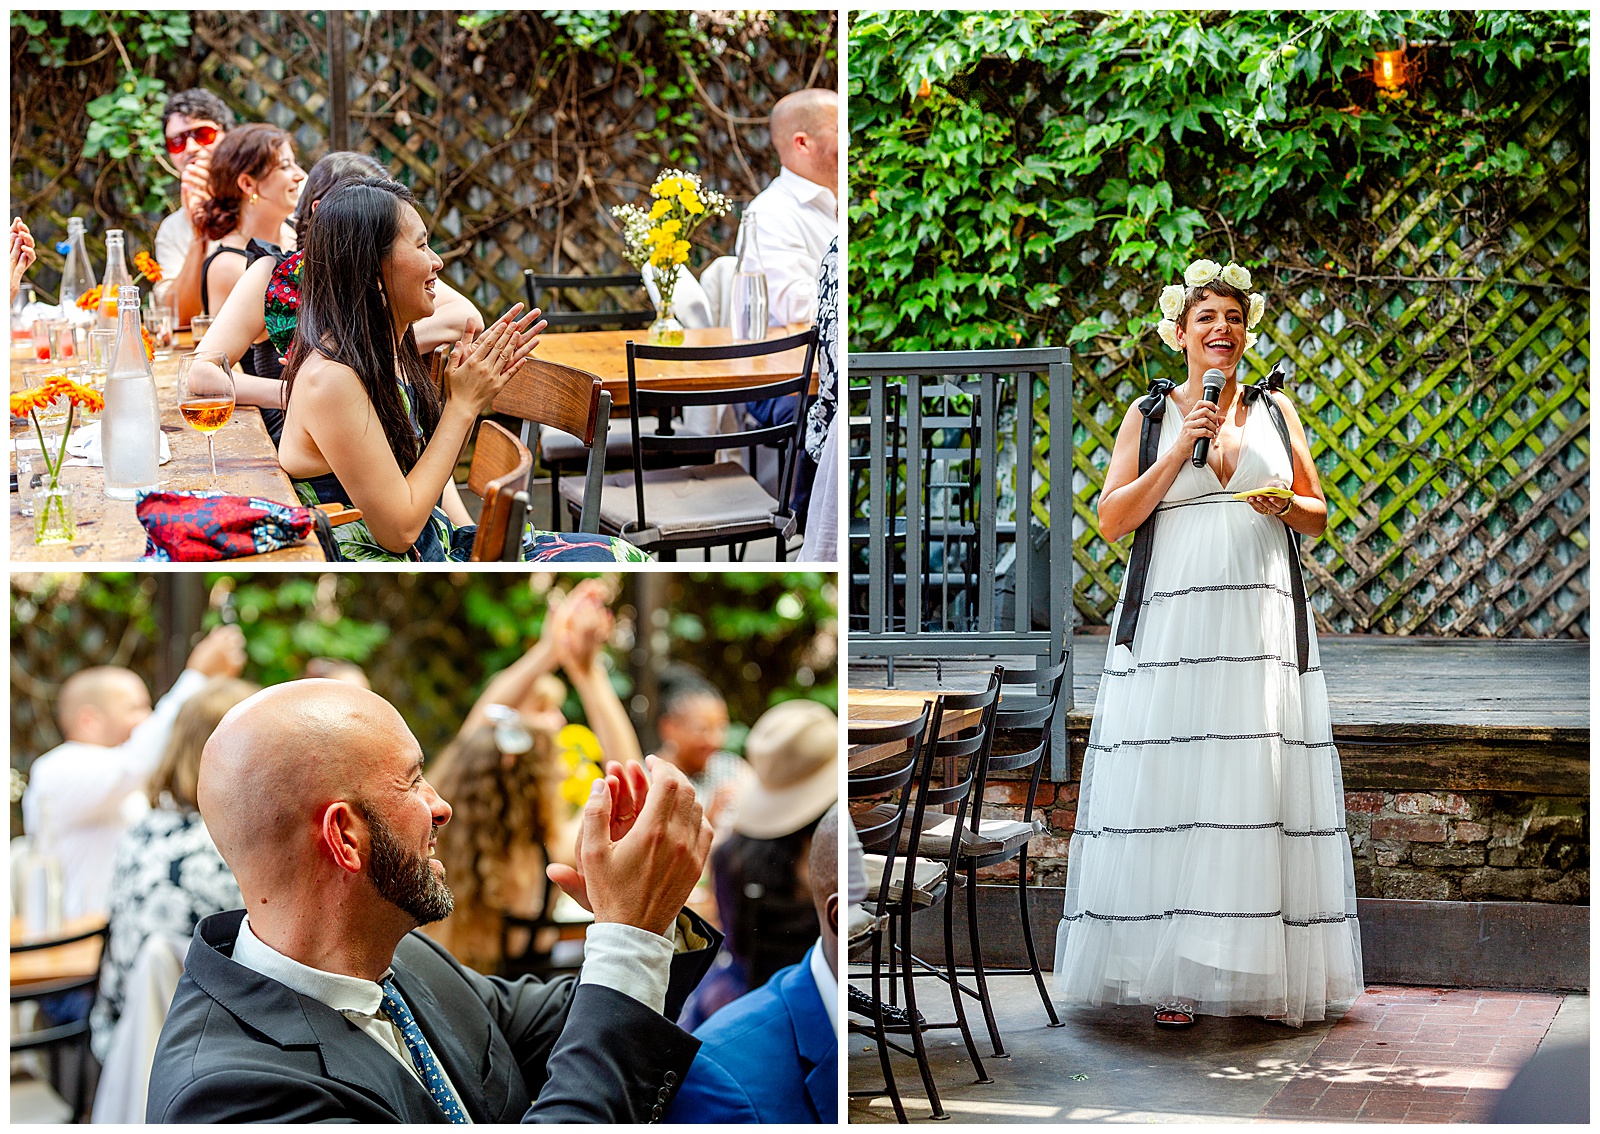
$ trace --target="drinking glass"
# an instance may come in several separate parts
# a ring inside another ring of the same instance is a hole
[[[207,436],[212,471],[211,488],[218,488],[214,449],[214,434],[231,419],[235,404],[235,385],[230,363],[224,352],[198,351],[180,357],[178,381],[178,403],[181,414],[189,424]]]
[[[154,359],[161,360],[169,359],[173,352],[174,327],[171,309],[164,306],[157,306],[146,310],[143,316],[145,328],[152,338],[154,350]]]
[[[191,329],[193,343],[197,348],[213,321],[213,317],[206,315],[194,315],[191,320]]]
[[[115,329],[94,329],[89,332],[89,341],[87,357],[86,383],[93,389],[103,394],[106,386],[106,381],[114,355],[117,333]]]

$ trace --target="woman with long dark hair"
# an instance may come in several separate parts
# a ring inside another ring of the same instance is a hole
[[[283,243],[293,236],[286,224],[297,208],[306,174],[295,161],[290,135],[278,127],[258,122],[231,131],[213,151],[210,166],[211,197],[204,204],[200,227],[207,239],[219,242],[203,264],[200,283],[202,311],[208,315],[220,310],[248,264],[247,244],[253,239]]]
[[[523,316],[520,303],[481,335],[464,335],[452,353],[443,398],[417,348],[413,324],[433,313],[440,260],[428,245],[427,231],[408,188],[387,179],[369,178],[344,186],[323,200],[306,240],[298,320],[286,370],[289,398],[279,459],[306,504],[338,501],[362,510],[364,519],[335,529],[345,558],[367,560],[466,560],[475,531],[455,488],[451,473],[479,415],[487,411],[514,370],[538,342],[537,310]],[[620,540],[574,535],[558,537],[558,546],[534,549],[540,559],[639,560],[638,551]]]
[[[304,251],[293,251],[254,238],[245,246],[250,263],[196,349],[221,351],[236,363],[248,356],[258,377],[240,376],[235,387],[239,404],[261,406],[263,419],[275,445],[281,437],[286,388],[281,378],[297,320]],[[314,221],[318,202],[342,186],[367,177],[388,178],[388,171],[375,159],[354,151],[333,151],[317,161],[309,173],[290,224],[301,245]],[[434,313],[414,325],[419,352],[426,356],[438,346],[458,341],[464,334],[483,330],[483,319],[472,302],[439,279]]]

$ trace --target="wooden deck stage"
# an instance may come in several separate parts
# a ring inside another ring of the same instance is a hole
[[[1322,636],[1319,645],[1347,790],[1487,790],[1565,793],[1588,775],[1590,665],[1588,640],[1446,639],[1363,636]],[[1073,707],[1065,721],[1073,748],[1071,778],[1078,778],[1108,641],[1106,634],[1073,636]],[[895,687],[960,690],[981,689],[982,675],[998,661],[1027,669],[1035,663],[1027,658],[902,660],[895,661]],[[874,659],[850,662],[848,685],[857,688],[887,688],[887,667]]]

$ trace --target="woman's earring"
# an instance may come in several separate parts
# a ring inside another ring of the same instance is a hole
[[[250,199],[250,204],[255,205],[259,200],[259,194],[252,192]]]

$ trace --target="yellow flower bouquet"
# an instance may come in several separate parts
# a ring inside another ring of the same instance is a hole
[[[688,260],[692,232],[709,217],[725,215],[731,207],[727,196],[704,187],[698,174],[675,169],[662,170],[649,192],[651,203],[648,209],[635,205],[614,206],[612,213],[623,226],[626,259],[643,273],[654,278],[660,297],[656,322],[650,327],[650,342],[681,346],[684,331],[671,312],[674,291]]]

